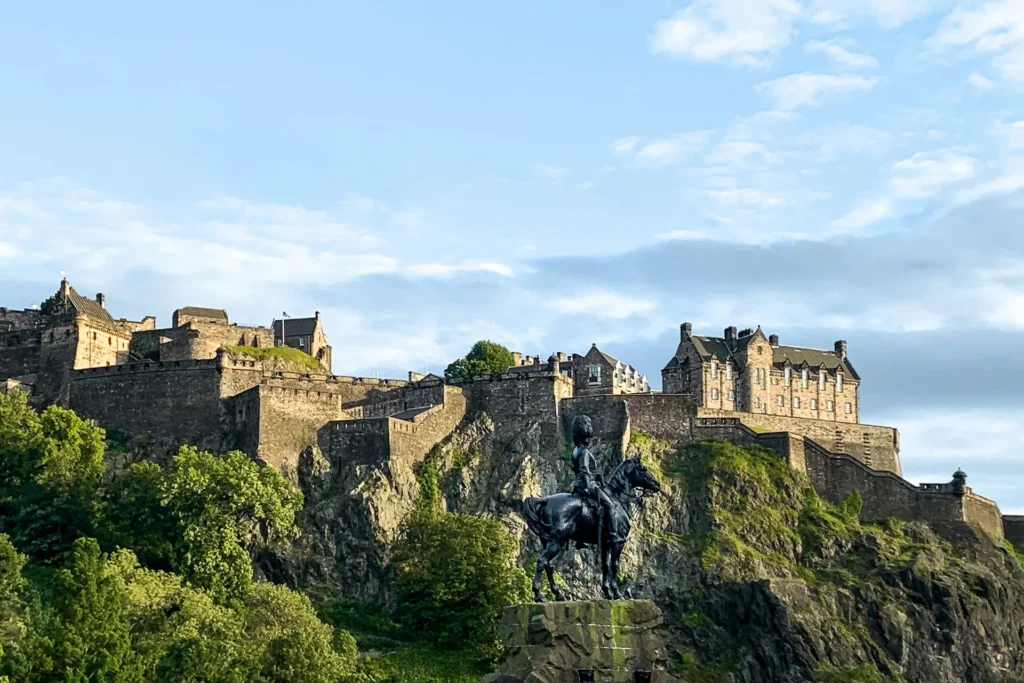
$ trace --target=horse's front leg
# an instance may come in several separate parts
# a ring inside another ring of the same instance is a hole
[[[622,551],[624,547],[624,543],[616,542],[611,544],[610,553],[610,569],[611,573],[610,582],[610,586],[613,599],[622,599],[622,594],[620,589],[619,572],[619,564]]]
[[[541,591],[542,580],[541,576],[543,572],[547,572],[552,589],[556,599],[562,599],[560,590],[554,585],[552,565],[554,559],[559,553],[562,547],[562,543],[552,539],[546,540],[546,546],[538,558],[533,585],[534,598],[536,602],[547,602]]]

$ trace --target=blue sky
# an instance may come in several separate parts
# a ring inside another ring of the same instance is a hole
[[[483,336],[529,353],[585,351],[591,341],[649,374],[655,386],[685,319],[703,334],[758,324],[793,344],[825,347],[844,337],[863,380],[863,420],[901,428],[905,472],[914,481],[946,481],[958,466],[1006,511],[1024,512],[1023,361],[1018,352],[1024,317],[1024,6],[1019,0],[703,0],[697,2],[419,3],[177,3],[172,10],[109,2],[11,5],[0,14],[0,297],[12,308],[35,304],[55,289],[61,269],[82,293],[105,292],[114,315],[156,315],[163,325],[182,304],[226,307],[234,321],[267,324],[276,313],[323,313],[338,373],[400,376],[409,369],[437,371]]]

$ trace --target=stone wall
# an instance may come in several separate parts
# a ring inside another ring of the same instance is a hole
[[[0,331],[0,380],[27,375],[37,372],[40,366],[40,355],[41,351],[40,332],[36,330],[20,330],[11,332]]]
[[[561,404],[561,414],[566,444],[563,448],[567,450],[571,448],[571,422],[578,415],[586,415],[591,418],[594,430],[592,449],[598,456],[601,466],[606,470],[626,456],[631,429],[630,417],[627,411],[627,405],[622,395],[613,395],[576,397],[563,400]]]
[[[1004,536],[1004,528],[1001,514],[997,504],[993,501],[969,490],[963,499],[963,509],[964,519],[991,535],[998,536]]]
[[[116,429],[130,434],[147,435],[180,443],[188,443],[207,449],[219,450],[221,443],[220,368],[216,360],[138,363],[72,371],[69,383],[69,406],[82,417],[95,420],[101,427]]]
[[[697,410],[696,403],[692,397],[687,395],[655,394],[634,394],[618,397],[626,402],[628,408],[631,428],[659,438],[677,440],[680,434],[690,433]]]
[[[163,361],[176,360],[210,359],[215,357],[217,349],[222,346],[274,347],[273,332],[269,328],[240,326],[235,324],[228,324],[195,320],[178,327],[137,331],[131,337],[131,352],[138,356],[153,358]]]
[[[472,414],[484,412],[495,418],[499,439],[511,439],[524,430],[540,427],[542,448],[560,453],[564,447],[564,438],[559,419],[559,403],[573,392],[572,381],[560,374],[548,373],[506,373],[453,381],[450,386],[464,387],[467,403],[467,411]]]
[[[78,319],[75,326],[77,342],[73,369],[80,369],[116,365],[127,361],[129,350],[130,334],[121,329],[91,322],[84,319]]]
[[[458,387],[445,386],[443,404],[434,406],[408,420],[392,418],[389,421],[389,449],[391,461],[400,460],[409,465],[420,463],[434,446],[450,435],[465,417],[468,404],[464,390]]]
[[[257,455],[265,463],[282,471],[294,468],[300,455],[307,447],[316,446],[325,452],[329,446],[329,433],[323,428],[329,423],[343,418],[339,393],[333,391],[327,382],[298,379],[286,379],[268,378],[258,388],[258,418],[259,422]]]
[[[1002,518],[1005,536],[1020,552],[1024,553],[1024,516],[1008,516]]]
[[[703,408],[698,408],[698,415],[702,417],[735,417],[756,431],[789,432],[807,437],[833,452],[848,453],[873,469],[889,471],[899,475],[901,471],[898,454],[899,450],[898,431],[893,428],[869,425],[828,422],[818,420]]]
[[[390,454],[389,431],[389,418],[373,418],[371,419],[345,420],[333,422],[326,426],[328,442],[327,456],[333,468],[339,464],[377,466],[387,462]]]
[[[0,307],[0,332],[12,329],[31,329],[40,326],[43,320],[43,316],[40,311],[31,309],[23,310],[10,309],[5,307]]]

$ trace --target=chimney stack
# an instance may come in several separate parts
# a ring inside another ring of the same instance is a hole
[[[779,347],[779,338],[777,334],[773,334],[769,336],[769,342],[772,347]]]
[[[729,327],[725,328],[725,340],[735,340],[737,337],[737,329],[734,325]]]
[[[837,340],[834,345],[835,353],[840,359],[845,360],[847,356],[847,344],[846,340]]]
[[[690,322],[685,322],[680,326],[681,334],[681,341],[684,341],[692,336],[692,326]]]
[[[321,312],[317,311],[315,313],[315,319],[318,320],[320,319],[320,313]]]
[[[105,309],[105,295],[102,293],[96,293],[96,301],[100,306],[101,308]]]

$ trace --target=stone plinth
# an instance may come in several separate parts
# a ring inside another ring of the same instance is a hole
[[[499,631],[508,656],[498,670],[484,679],[484,683],[578,683],[578,670],[593,670],[595,683],[632,683],[635,671],[651,671],[653,683],[677,683],[678,679],[667,674],[667,655],[664,641],[659,631],[662,621],[662,613],[652,600],[613,601],[596,600],[575,602],[522,604],[505,609]]]

